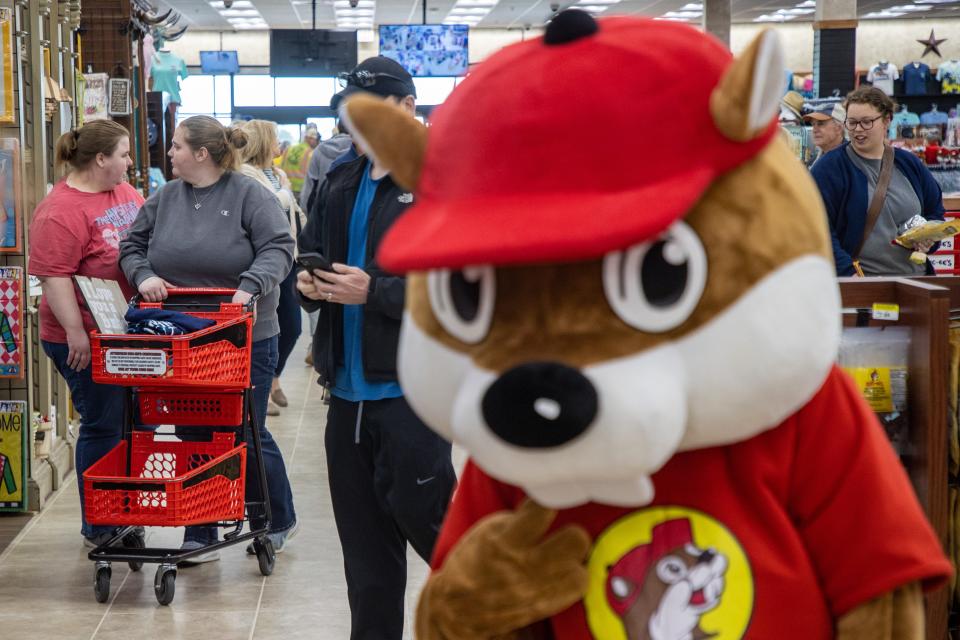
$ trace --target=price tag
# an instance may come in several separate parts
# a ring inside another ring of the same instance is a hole
[[[167,370],[166,353],[162,350],[136,349],[107,349],[105,356],[105,367],[107,372],[111,374],[146,375],[164,375]]]
[[[876,320],[882,320],[895,321],[899,319],[899,304],[878,303],[874,303],[872,310],[872,318]]]

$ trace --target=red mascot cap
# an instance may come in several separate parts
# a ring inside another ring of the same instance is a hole
[[[618,615],[623,616],[632,606],[641,593],[651,566],[673,550],[693,542],[691,527],[689,519],[677,519],[660,523],[653,528],[650,543],[633,549],[609,569],[606,590],[607,600],[611,607]],[[623,598],[615,594],[612,583],[615,578],[624,578],[635,588]]]
[[[554,19],[544,37],[509,46],[486,60],[458,86],[433,115],[416,205],[398,220],[380,248],[380,265],[395,272],[480,264],[513,264],[590,259],[653,238],[687,213],[716,178],[756,155],[770,140],[776,128],[775,120],[763,134],[747,142],[735,142],[719,132],[710,113],[710,96],[733,57],[716,39],[682,24],[644,19],[612,18],[597,22],[580,11],[567,11],[574,19]]]

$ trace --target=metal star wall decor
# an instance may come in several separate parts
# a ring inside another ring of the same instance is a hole
[[[935,53],[938,57],[942,57],[942,56],[939,50],[939,45],[948,39],[936,39],[933,28],[927,40],[917,40],[918,43],[925,45],[925,49],[921,57],[925,56],[931,52]]]

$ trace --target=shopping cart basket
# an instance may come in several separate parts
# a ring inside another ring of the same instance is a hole
[[[212,327],[188,334],[171,336],[90,334],[94,381],[126,386],[122,441],[83,473],[85,518],[90,524],[120,527],[113,536],[87,555],[95,564],[94,596],[101,603],[109,598],[112,562],[128,562],[131,569],[138,572],[145,562],[158,563],[153,587],[158,601],[165,606],[173,600],[178,562],[251,539],[262,575],[272,574],[276,555],[269,537],[270,507],[259,431],[256,426],[250,382],[252,311],[255,300],[246,306],[232,303],[233,289],[170,289],[164,303],[133,302],[141,308],[175,310],[216,321]],[[222,541],[191,550],[147,547],[138,526],[195,526],[231,527]],[[210,441],[181,441],[138,426],[169,425],[212,428]],[[246,500],[246,465],[253,464],[260,499]],[[264,524],[243,534],[244,523],[256,520]],[[252,444],[252,456],[248,461],[248,444]]]

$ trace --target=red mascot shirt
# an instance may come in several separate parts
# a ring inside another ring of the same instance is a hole
[[[918,503],[906,475],[876,419],[848,378],[835,367],[815,397],[777,428],[740,443],[678,454],[653,476],[656,498],[649,506],[627,509],[591,504],[559,512],[554,528],[573,522],[584,527],[595,541],[588,562],[590,585],[584,600],[551,619],[557,639],[658,640],[705,637],[812,640],[833,638],[835,618],[896,587],[919,579],[928,590],[944,583],[952,569]],[[480,518],[495,511],[516,508],[526,496],[521,489],[495,481],[469,462],[453,500],[436,548],[433,564],[438,568],[459,538]]]

